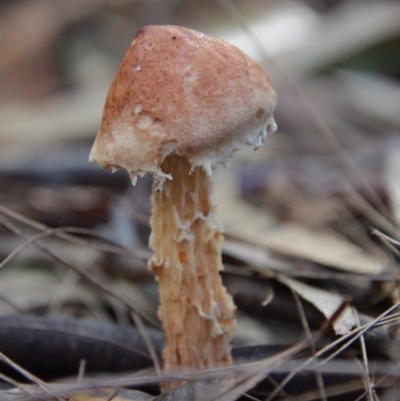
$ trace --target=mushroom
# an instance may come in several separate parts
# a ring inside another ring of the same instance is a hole
[[[154,177],[152,192],[152,209],[150,246],[154,253],[147,266],[154,272],[159,284],[160,301],[159,312],[166,338],[166,346],[163,352],[164,367],[167,371],[191,368],[209,368],[232,364],[230,341],[235,330],[235,305],[223,285],[219,272],[223,269],[221,258],[222,229],[215,219],[215,205],[212,195],[211,175],[216,164],[226,165],[231,155],[245,144],[258,148],[269,134],[277,129],[272,113],[276,105],[276,94],[268,77],[258,65],[233,45],[190,29],[176,26],[147,26],[140,30],[126,54],[108,92],[101,125],[90,155],[90,161],[96,161],[102,168],[127,169],[134,184],[138,177],[150,172]]]

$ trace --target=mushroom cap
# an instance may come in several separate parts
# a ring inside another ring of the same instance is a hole
[[[110,87],[106,100],[101,125],[90,155],[90,161],[95,161],[103,168],[123,168],[128,170],[132,179],[149,172],[162,181],[166,176],[160,167],[167,155],[176,154],[186,157],[192,167],[202,166],[209,176],[217,163],[226,164],[231,155],[246,143],[256,148],[262,144],[268,133],[277,130],[272,114],[276,105],[276,93],[269,78],[259,66],[236,47],[223,41],[184,27],[174,26],[146,26],[140,30],[127,52]]]

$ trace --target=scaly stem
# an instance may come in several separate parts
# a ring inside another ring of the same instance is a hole
[[[219,272],[223,268],[221,260],[221,243],[224,237],[214,219],[214,204],[211,198],[211,180],[201,168],[197,168],[189,175],[190,166],[185,158],[178,156],[168,156],[162,165],[163,172],[172,176],[173,180],[166,180],[162,189],[157,191],[157,183],[153,183],[153,212],[151,222],[152,233],[150,244],[155,253],[149,262],[149,268],[156,274],[159,285],[160,299],[159,316],[162,321],[167,345],[163,352],[165,367],[167,371],[189,368],[207,368],[230,365],[232,361],[230,343],[235,327],[235,308],[232,299],[223,286]]]

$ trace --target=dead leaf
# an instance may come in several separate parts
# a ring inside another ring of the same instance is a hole
[[[317,66],[329,64],[377,43],[399,34],[399,26],[400,4],[396,2],[343,2],[335,10],[322,16],[318,22],[308,34],[308,40],[303,42],[303,46],[284,56],[279,62],[285,61],[285,69],[294,74],[298,74],[302,71],[304,72]]]
[[[221,170],[216,175],[216,195],[218,207],[218,216],[225,228],[226,232],[238,239],[288,255],[309,260],[338,269],[354,273],[373,275],[379,274],[388,261],[373,255],[369,254],[333,232],[325,230],[314,230],[295,224],[277,222],[263,210],[254,207],[237,197],[233,190],[228,188],[235,188],[232,184],[232,169]]]
[[[85,392],[73,394],[67,401],[148,401],[154,399],[154,397],[146,393],[140,391],[134,390],[120,389],[105,388],[101,389],[90,390]]]
[[[400,85],[396,80],[375,74],[345,71],[337,72],[338,80],[343,82],[341,97],[342,95],[344,106],[349,106],[359,111],[370,118],[374,118],[386,123],[392,124],[397,126],[400,125]]]
[[[230,256],[238,259],[252,266],[260,267],[267,274],[268,269],[275,271],[286,271],[288,267],[285,263],[273,258],[268,250],[262,247],[242,242],[229,239],[225,239],[222,247],[223,253]]]
[[[52,275],[37,271],[33,269],[29,270],[13,269],[12,270],[2,271],[0,275],[0,291],[1,297],[22,311],[44,306],[48,304],[53,295],[54,290],[59,284],[59,280]],[[0,304],[0,314],[8,314],[15,311],[1,301]]]
[[[0,314],[3,315],[15,312],[10,305],[13,305],[21,311],[29,311],[37,308],[48,307],[49,303],[54,302],[55,293],[57,297],[57,303],[76,302],[81,302],[92,310],[98,310],[99,301],[96,296],[81,284],[75,285],[73,291],[64,292],[60,290],[60,279],[51,274],[35,269],[19,269],[15,267],[0,272],[0,294],[4,302],[0,302]]]
[[[276,279],[297,293],[301,297],[313,305],[328,319],[330,319],[344,301],[344,299],[341,295],[311,286],[296,280],[281,275]],[[351,307],[347,306],[341,315],[333,324],[336,335],[346,335],[351,329],[355,327],[357,323]]]
[[[97,128],[100,120],[105,96],[110,82],[91,88],[85,88],[70,94],[57,95],[32,105],[9,104],[0,108],[0,140],[5,141],[12,140],[29,152],[29,147],[25,142],[36,143],[41,143],[49,141],[53,142],[64,140],[81,139],[93,135]]]

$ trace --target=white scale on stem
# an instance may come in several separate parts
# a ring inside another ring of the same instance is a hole
[[[159,316],[162,321],[167,344],[163,354],[166,368],[180,368],[184,367],[203,368],[226,365],[231,363],[230,340],[235,329],[235,308],[231,298],[223,286],[219,272],[223,268],[221,260],[221,244],[223,237],[218,225],[214,220],[214,206],[211,193],[211,180],[201,168],[197,168],[190,174],[190,165],[185,158],[178,156],[168,156],[162,165],[163,171],[171,175],[174,179],[165,181],[162,191],[157,191],[155,182],[152,195],[153,209],[151,222],[152,234],[150,244],[155,253],[149,263],[149,267],[156,275],[159,282],[160,294]]]

